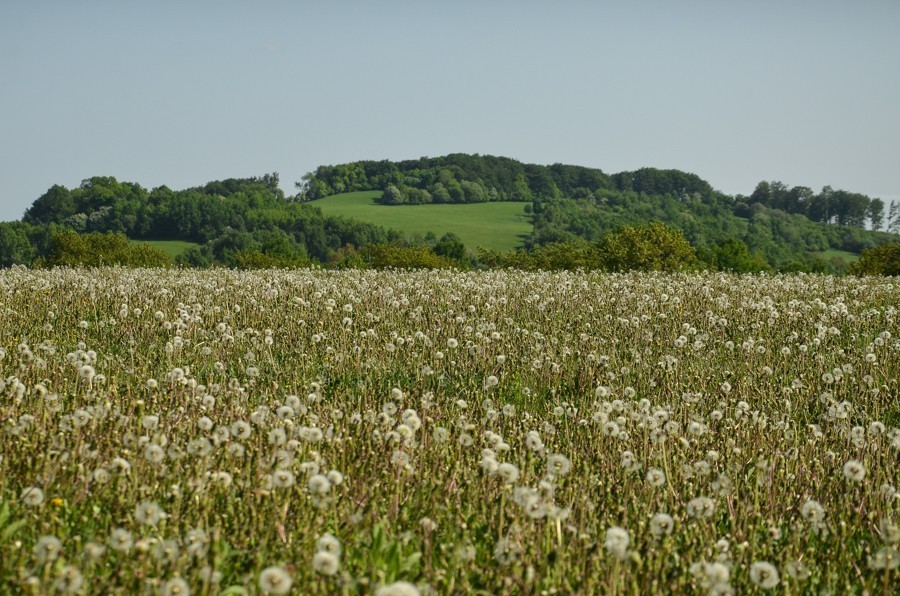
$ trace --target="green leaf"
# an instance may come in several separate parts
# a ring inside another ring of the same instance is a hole
[[[396,578],[401,570],[401,559],[399,547],[397,542],[391,543],[386,552],[386,559],[388,576],[392,579]]]
[[[13,522],[5,527],[0,534],[0,541],[4,542],[8,540],[17,533],[19,529],[25,525],[27,521],[23,519]]]
[[[407,573],[414,570],[418,565],[420,561],[422,556],[422,552],[415,552],[404,558],[404,559],[401,565],[401,570]]]

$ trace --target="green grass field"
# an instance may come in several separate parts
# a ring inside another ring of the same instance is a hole
[[[520,247],[532,228],[529,215],[524,212],[525,202],[499,202],[468,204],[447,204],[387,206],[377,204],[374,199],[380,195],[380,190],[339,194],[312,202],[326,214],[346,217],[375,224],[409,234],[425,234],[431,231],[439,237],[449,231],[459,236],[468,249],[479,247],[507,251]]]
[[[839,257],[850,263],[857,261],[859,259],[859,255],[851,252],[832,249],[815,253],[820,257],[824,259],[829,260],[835,257]]]
[[[194,247],[200,246],[200,244],[186,241],[174,241],[152,240],[136,240],[132,239],[131,242],[138,244],[148,244],[163,251],[171,257],[174,258],[188,249]]]

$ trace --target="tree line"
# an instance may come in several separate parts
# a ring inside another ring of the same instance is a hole
[[[850,263],[844,256],[834,256],[834,251],[857,254],[865,249],[896,240],[896,235],[851,226],[813,222],[806,217],[756,203],[740,214],[735,212],[735,204],[730,198],[714,194],[705,199],[698,195],[681,196],[672,194],[650,196],[632,191],[600,193],[591,200],[560,199],[533,202],[533,231],[526,241],[526,247],[532,248],[551,243],[564,243],[582,240],[592,242],[624,226],[644,224],[649,221],[659,221],[683,231],[688,241],[700,251],[712,250],[725,241],[738,241],[745,245],[751,254],[774,270],[798,270],[837,273],[845,272]]]
[[[268,174],[261,177],[215,181],[199,187],[176,191],[163,186],[148,191],[136,183],[120,182],[112,177],[92,177],[71,190],[56,184],[35,201],[25,213],[21,221],[0,223],[0,265],[44,263],[53,251],[53,238],[63,231],[87,235],[118,235],[134,240],[180,240],[199,244],[180,257],[181,264],[204,267],[215,264],[238,265],[241,260],[257,254],[269,255],[277,263],[292,264],[327,261],[334,251],[346,245],[361,246],[398,240],[402,235],[368,223],[325,215],[317,208],[292,201],[278,187],[278,174]]]
[[[868,227],[873,230],[883,230],[895,234],[900,233],[900,214],[896,203],[892,204],[885,220],[885,203],[880,198],[871,198],[863,194],[834,189],[827,185],[818,193],[805,186],[790,187],[778,181],[763,181],[758,184],[752,194],[745,199],[741,196],[736,202],[735,209],[737,213],[750,211],[754,205],[761,205],[793,214],[800,214],[815,222],[830,223],[861,228]]]
[[[378,202],[387,205],[500,201],[525,201],[535,227],[525,242],[526,248],[583,240],[592,242],[618,228],[656,220],[684,231],[687,239],[700,251],[709,251],[729,239],[742,242],[755,260],[777,270],[801,270],[843,273],[851,262],[839,253],[856,253],[891,240],[890,234],[900,233],[900,214],[896,203],[887,211],[883,200],[825,186],[818,194],[807,187],[789,187],[777,181],[759,183],[751,196],[731,196],[714,190],[709,183],[693,173],[652,168],[609,174],[598,169],[560,164],[546,166],[522,163],[508,158],[461,154],[404,161],[362,161],[318,168],[298,182],[296,200],[309,201],[347,191],[382,190]]]
[[[709,184],[695,175],[679,171],[649,168],[609,175],[599,169],[558,163],[548,166],[523,163],[509,158],[463,154],[451,154],[447,156],[395,162],[387,161],[360,161],[338,165],[321,166],[296,183],[298,200],[313,200],[341,193],[366,190],[381,190],[384,194],[377,200],[387,205],[442,203],[474,203],[492,201],[541,201],[562,198],[589,199],[601,191],[632,191],[652,195],[673,193],[681,195],[689,194],[710,195],[713,191]]]
[[[177,258],[177,264],[188,266],[283,267],[319,264],[326,266],[384,266],[388,263],[452,263],[461,267],[513,266],[547,268],[580,262],[615,269],[599,257],[605,239],[626,229],[642,229],[653,221],[680,232],[695,252],[697,262],[708,268],[741,271],[800,271],[845,272],[851,263],[834,251],[858,253],[896,240],[900,217],[896,203],[886,214],[882,200],[827,187],[817,194],[804,187],[790,188],[778,182],[761,182],[749,197],[720,194],[697,175],[679,171],[648,168],[608,175],[598,169],[559,164],[540,166],[500,157],[454,154],[399,162],[367,161],[318,168],[299,182],[296,196],[287,196],[280,190],[278,174],[218,181],[179,191],[162,186],[150,190],[112,177],[93,177],[70,189],[56,184],[35,200],[19,222],[0,223],[0,266],[69,264],[64,253],[85,255],[95,249],[109,262],[146,262],[167,257],[123,248],[122,240],[180,240],[197,244]],[[324,215],[311,200],[338,192],[382,189],[382,202],[477,202],[489,200],[523,200],[534,226],[519,254],[502,255],[465,246],[451,235],[408,236],[360,221]]]

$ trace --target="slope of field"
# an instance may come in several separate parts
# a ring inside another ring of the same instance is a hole
[[[131,240],[131,242],[141,244],[148,244],[161,250],[173,258],[186,251],[187,249],[200,246],[199,244],[187,241],[173,240]]]
[[[524,239],[531,231],[530,216],[524,213],[525,202],[500,202],[465,204],[446,204],[387,206],[376,203],[374,199],[380,195],[380,190],[339,194],[312,202],[327,215],[343,216],[375,224],[409,234],[425,234],[431,231],[439,237],[448,232],[458,235],[466,246],[471,249],[478,247],[507,251],[521,246]]]
[[[854,262],[859,260],[859,255],[855,253],[847,251],[832,249],[814,253],[824,259],[829,259],[837,257],[841,258],[849,262]]]

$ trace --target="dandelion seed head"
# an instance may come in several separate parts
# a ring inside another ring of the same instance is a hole
[[[653,516],[650,523],[651,532],[655,538],[659,538],[671,534],[674,529],[675,523],[672,517],[665,513],[658,513]]]
[[[59,574],[54,583],[55,590],[61,593],[75,594],[81,591],[83,584],[83,577],[79,569],[73,565],[66,565],[59,570]]]
[[[607,529],[604,542],[604,547],[609,555],[622,560],[627,559],[627,550],[630,543],[630,538],[628,532],[622,527],[614,526]]]
[[[332,576],[337,574],[340,565],[338,556],[331,552],[324,550],[318,550],[314,555],[312,559],[312,566],[315,572],[327,576]]]
[[[44,493],[39,487],[29,487],[24,489],[23,489],[20,495],[20,500],[26,505],[30,507],[36,507],[41,505],[44,501]]]
[[[162,596],[186,596],[190,594],[190,589],[188,583],[182,578],[172,578],[161,585],[159,594]]]
[[[657,468],[652,468],[647,471],[647,473],[645,477],[646,481],[651,487],[658,488],[664,486],[666,481],[665,475],[663,471]]]
[[[260,574],[258,580],[258,585],[261,592],[265,594],[283,595],[289,593],[293,584],[293,581],[289,573],[283,568],[279,566],[271,566],[264,569]]]
[[[778,570],[771,563],[764,561],[756,561],[750,567],[750,578],[753,583],[762,589],[771,589],[776,587],[780,581]]]
[[[62,543],[57,537],[50,535],[44,535],[39,538],[35,544],[33,550],[35,556],[41,563],[52,561],[59,557],[62,551]]]
[[[116,528],[110,533],[108,541],[111,549],[120,552],[126,552],[130,550],[134,543],[130,532],[122,528]]]
[[[379,587],[375,592],[375,596],[420,596],[421,592],[415,585],[405,581],[399,581]]]
[[[866,474],[866,470],[862,463],[857,460],[848,460],[843,467],[843,474],[846,479],[858,483],[863,481]]]
[[[161,520],[165,518],[165,512],[155,501],[143,501],[136,506],[134,517],[141,524],[155,527]]]
[[[710,518],[715,512],[716,507],[715,502],[710,497],[700,496],[689,501],[686,506],[686,511],[689,517],[696,518]]]
[[[319,474],[314,474],[307,480],[307,488],[312,495],[321,496],[327,495],[331,491],[332,485],[326,476]]]
[[[892,545],[886,545],[875,552],[875,554],[869,557],[868,562],[869,568],[875,570],[893,570],[900,567],[900,551]]]

